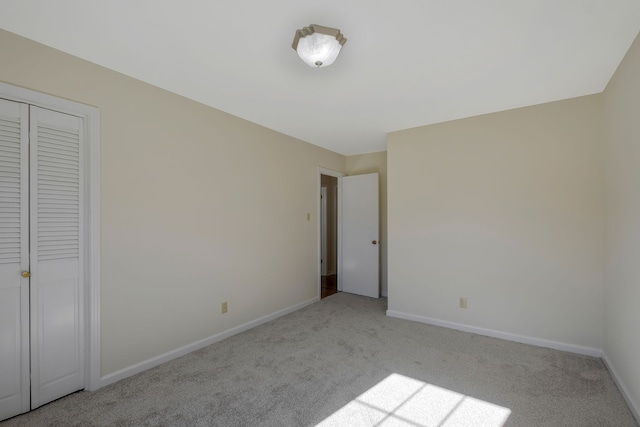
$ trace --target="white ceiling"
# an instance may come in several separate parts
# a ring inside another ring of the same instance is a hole
[[[640,29],[640,0],[326,0],[322,1],[294,0],[0,0],[0,27],[58,49],[313,144],[347,155],[386,150],[386,132],[600,92],[601,93]],[[295,30],[313,23],[340,29],[348,40],[335,64],[317,70],[303,63],[291,47]]]

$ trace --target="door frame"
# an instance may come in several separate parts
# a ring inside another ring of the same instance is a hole
[[[0,98],[32,105],[76,116],[83,118],[84,132],[84,157],[85,173],[84,177],[85,191],[85,200],[83,208],[85,213],[84,285],[85,379],[85,389],[91,391],[97,390],[100,386],[100,225],[100,110],[97,108],[5,83],[0,82]]]
[[[318,268],[317,273],[317,279],[318,299],[321,299],[321,277],[322,269],[321,265],[322,249],[322,237],[321,233],[322,223],[321,225],[322,217],[321,212],[322,206],[321,201],[322,175],[332,176],[338,179],[337,196],[337,284],[338,291],[342,291],[342,241],[341,237],[342,233],[342,217],[340,211],[341,210],[342,196],[341,178],[347,175],[344,173],[322,167],[318,167],[318,173],[317,177],[318,181],[317,188],[317,223],[318,249],[317,264]]]
[[[321,265],[320,263],[321,271],[321,276],[328,274],[327,265],[328,254],[327,245],[327,193],[326,188],[321,186],[321,197],[320,201],[321,207],[320,215],[321,229],[320,235],[321,243]]]

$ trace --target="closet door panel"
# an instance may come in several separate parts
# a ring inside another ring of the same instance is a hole
[[[28,155],[28,105],[0,99],[0,420],[25,412],[30,409],[29,392],[29,278],[22,277],[22,272],[29,270],[29,258]]]
[[[31,401],[32,409],[65,395],[84,388],[83,271],[83,215],[81,207],[83,202],[82,171],[82,140],[83,124],[81,118],[32,106],[30,112],[31,172],[30,176],[31,222]]]

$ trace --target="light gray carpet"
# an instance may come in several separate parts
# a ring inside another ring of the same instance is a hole
[[[386,301],[339,293],[298,311],[94,392],[79,392],[2,423],[2,427],[27,426],[295,426],[320,425],[489,426],[638,426],[601,360],[392,318],[385,317]]]

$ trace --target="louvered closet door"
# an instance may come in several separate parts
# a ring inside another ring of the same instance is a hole
[[[0,420],[22,413],[30,409],[29,388],[29,279],[21,276],[22,271],[29,271],[28,234],[29,217],[28,194],[28,105],[0,100]]]
[[[30,106],[30,167],[31,235],[31,295],[30,299],[31,333],[31,405],[32,409],[65,395],[84,388],[83,295],[83,217],[81,208],[83,200],[82,171],[82,118]]]

